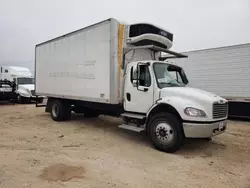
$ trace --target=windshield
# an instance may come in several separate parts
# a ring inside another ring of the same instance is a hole
[[[34,84],[34,78],[17,78],[17,83],[21,85],[28,84]]]
[[[156,78],[157,83],[159,88],[170,87],[180,87],[180,84],[173,78],[168,70],[169,65],[164,63],[154,63],[153,67],[154,69],[154,71]]]

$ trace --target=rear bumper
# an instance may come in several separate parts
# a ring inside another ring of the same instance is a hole
[[[225,131],[227,127],[227,120],[225,120],[221,121],[212,123],[194,123],[184,122],[183,124],[183,128],[185,136],[185,137],[190,138],[205,138],[214,136],[222,133],[225,132]]]

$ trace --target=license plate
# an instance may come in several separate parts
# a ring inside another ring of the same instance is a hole
[[[221,122],[219,124],[219,130],[223,129],[226,125],[227,122],[225,121]]]

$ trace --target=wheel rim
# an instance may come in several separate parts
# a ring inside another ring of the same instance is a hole
[[[165,122],[163,123],[164,122],[160,123],[156,126],[155,131],[157,139],[161,142],[165,144],[173,141],[174,137],[174,132],[172,128],[168,123]]]
[[[59,116],[58,115],[58,110],[59,112],[58,105],[54,104],[52,107],[52,115],[55,117]]]

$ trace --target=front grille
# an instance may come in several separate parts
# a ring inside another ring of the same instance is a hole
[[[35,90],[31,90],[32,97],[33,96],[37,95],[35,94]]]
[[[225,118],[227,116],[228,112],[228,103],[224,103],[222,104],[218,103],[214,103],[213,106],[213,119]]]

